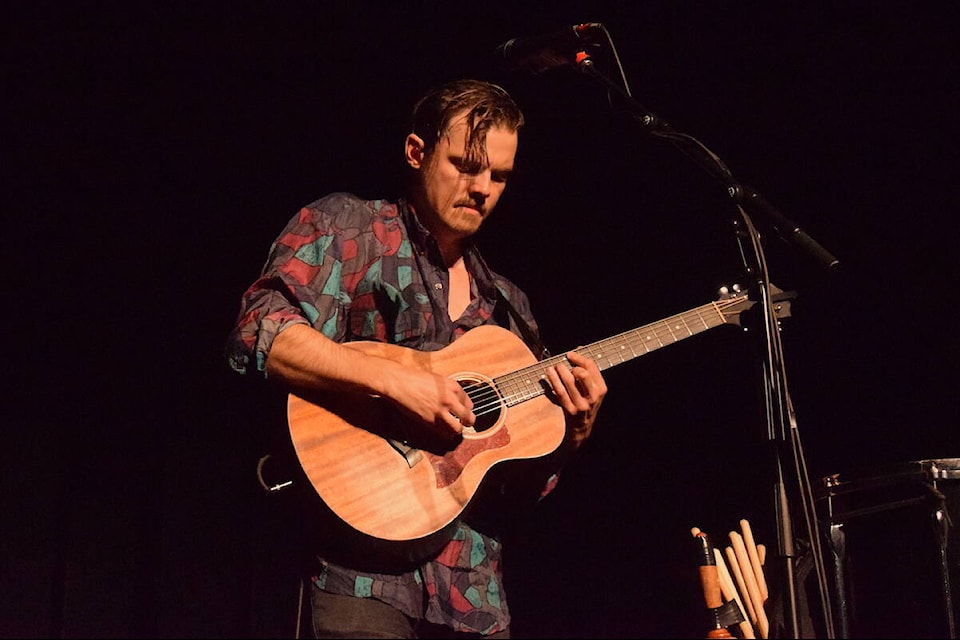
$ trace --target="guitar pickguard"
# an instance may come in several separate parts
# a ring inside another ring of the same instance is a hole
[[[510,434],[504,425],[489,437],[480,439],[466,439],[454,450],[442,455],[425,452],[433,467],[436,478],[437,488],[441,489],[453,484],[460,476],[465,466],[479,453],[489,450],[506,447],[510,442]]]

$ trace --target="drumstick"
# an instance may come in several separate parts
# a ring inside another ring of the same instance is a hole
[[[768,588],[764,576],[760,559],[750,523],[745,519],[741,519],[740,522],[743,540],[745,545],[758,586],[761,597],[761,602],[766,602],[768,598]]]
[[[719,549],[715,548],[713,550],[716,557],[716,561],[721,591],[726,601],[733,601],[736,605],[743,619],[738,624],[743,638],[747,640],[755,639],[754,631],[740,598],[733,581],[724,561],[723,556]]]
[[[734,551],[731,546],[726,546],[725,551],[731,569],[736,580],[742,600],[749,615],[748,619],[756,624],[757,618],[753,603],[748,592],[741,568]]]
[[[757,545],[758,556],[761,566],[765,566],[766,548],[764,544],[761,543]]]
[[[763,599],[746,549],[741,535],[732,530],[729,535],[744,578],[750,597],[754,604],[757,618],[756,625],[761,638],[767,638],[769,628],[768,621],[763,606]]]

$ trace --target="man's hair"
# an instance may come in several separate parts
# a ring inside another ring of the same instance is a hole
[[[524,124],[524,116],[510,95],[500,86],[484,81],[466,79],[451,82],[432,89],[416,102],[411,117],[411,131],[424,140],[426,152],[431,152],[442,136],[446,134],[453,118],[465,112],[468,132],[465,162],[468,166],[480,168],[487,163],[486,150],[486,134],[492,127],[503,127],[515,132]]]

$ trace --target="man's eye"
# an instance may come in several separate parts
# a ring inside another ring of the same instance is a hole
[[[478,163],[459,162],[455,163],[456,167],[460,173],[471,175],[479,174],[482,170],[482,168]]]

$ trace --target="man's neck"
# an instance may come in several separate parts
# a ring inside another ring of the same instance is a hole
[[[462,256],[453,262],[447,264],[449,277],[448,302],[448,312],[451,320],[455,321],[461,316],[463,312],[469,305],[471,297],[469,272],[466,268],[465,262]]]
[[[450,239],[444,239],[435,235],[444,264],[448,269],[452,269],[458,265],[463,268],[464,244],[460,238]]]
[[[439,224],[436,219],[432,219],[426,207],[419,206],[414,196],[408,203],[414,215],[422,226],[428,231],[438,246],[444,265],[449,269],[463,258],[465,242],[463,238],[453,233],[448,229]]]

